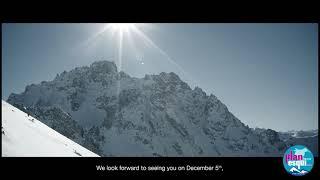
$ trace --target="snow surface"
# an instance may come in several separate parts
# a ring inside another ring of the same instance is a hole
[[[84,156],[88,157],[90,156],[97,157],[97,155],[50,128],[33,117],[26,114],[13,106],[2,100],[2,157],[35,157],[33,156],[49,157],[55,156],[56,157],[77,157]]]

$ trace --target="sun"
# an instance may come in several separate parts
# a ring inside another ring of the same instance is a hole
[[[178,64],[168,55],[166,51],[162,49],[145,33],[144,29],[148,31],[149,30],[155,28],[154,24],[138,23],[103,23],[101,29],[100,29],[86,40],[83,44],[83,46],[87,47],[102,35],[107,33],[110,38],[111,36],[111,42],[116,49],[115,54],[111,57],[118,62],[118,67],[119,73],[122,69],[122,61],[124,46],[127,48],[128,46],[131,47],[138,63],[142,65],[147,65],[149,64],[142,56],[147,53],[141,51],[145,51],[145,47],[150,48],[155,50],[164,57],[164,60],[168,61],[170,64],[176,67],[178,71],[185,75],[190,81],[195,82],[195,80]],[[139,40],[143,46],[143,50],[137,49],[138,46],[135,44],[134,40]]]
[[[108,24],[110,28],[114,31],[117,31],[121,33],[124,32],[128,32],[136,27],[134,23],[112,23]]]

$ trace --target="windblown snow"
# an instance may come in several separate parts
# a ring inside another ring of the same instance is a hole
[[[35,157],[33,156],[51,157],[53,156],[58,157],[64,156],[68,157],[93,156],[99,156],[94,153],[90,151],[55,131],[41,122],[2,100],[2,156],[5,157]]]

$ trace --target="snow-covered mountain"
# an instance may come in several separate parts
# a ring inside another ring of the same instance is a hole
[[[11,157],[15,156],[20,157],[26,157],[41,156],[50,157],[55,156],[60,157],[65,156],[70,157],[74,156],[77,157],[84,156],[88,156],[96,157],[99,156],[76,143],[57,132],[52,129],[31,116],[30,116],[2,100],[2,157]]]
[[[24,92],[20,94],[11,94],[8,99],[9,103],[36,117],[41,121],[62,134],[96,153],[102,156],[282,156],[288,145],[280,138],[279,133],[271,129],[258,131],[252,129],[245,125],[231,113],[225,105],[214,95],[208,95],[198,87],[192,89],[174,73],[167,73],[163,72],[158,75],[147,75],[143,78],[134,78],[123,72],[118,72],[115,63],[107,61],[98,61],[87,67],[80,67],[57,75],[53,81],[44,82],[27,86]]]
[[[285,139],[293,137],[296,138],[306,138],[318,136],[318,130],[310,130],[306,131],[300,130],[299,131],[295,130],[290,130],[292,131],[283,132],[279,132],[281,137],[281,138]]]
[[[307,147],[313,154],[314,156],[318,156],[318,130],[313,130],[305,131],[299,130],[301,131],[295,131],[291,130],[293,131],[283,132],[279,132],[280,138],[282,140],[289,146],[297,145],[303,145]]]

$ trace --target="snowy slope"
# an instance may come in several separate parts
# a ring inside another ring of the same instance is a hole
[[[45,157],[50,156],[50,157],[54,156],[59,157],[64,156],[68,157],[91,156],[98,156],[95,154],[76,143],[60,134],[39,121],[16,108],[2,100],[2,157],[29,157],[40,156]]]

